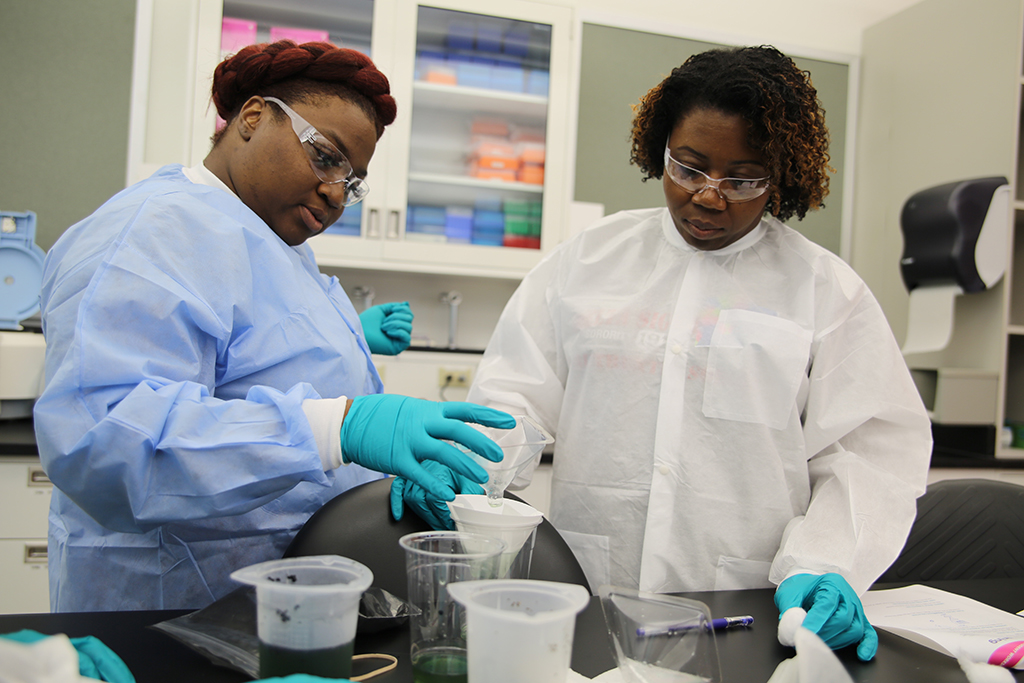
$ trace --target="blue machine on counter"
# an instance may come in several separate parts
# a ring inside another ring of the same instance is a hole
[[[40,293],[45,253],[35,242],[36,216],[34,212],[0,212],[0,419],[22,418],[31,415],[32,407],[43,386],[45,353],[45,343],[38,329],[23,329],[22,322],[38,313],[40,306]]]

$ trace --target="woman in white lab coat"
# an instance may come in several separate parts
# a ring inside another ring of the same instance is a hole
[[[810,76],[773,47],[713,51],[693,56],[642,99],[633,124],[632,163],[663,183],[666,206],[612,214],[552,252],[530,273],[508,303],[482,360],[468,400],[534,417],[556,437],[550,517],[582,562],[593,587],[607,583],[663,592],[782,586],[775,595],[780,608],[815,607],[807,621],[833,648],[858,643],[862,659],[873,657],[876,640],[857,599],[898,555],[915,516],[915,500],[924,490],[931,448],[930,423],[883,313],[865,284],[846,263],[781,223],[820,206],[828,190],[828,133]]]

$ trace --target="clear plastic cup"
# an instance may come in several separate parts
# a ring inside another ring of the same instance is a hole
[[[450,595],[467,609],[468,683],[565,683],[570,667],[576,615],[586,607],[590,598],[589,591],[579,585],[542,581],[517,580],[463,582],[449,587]]]
[[[416,611],[410,618],[410,653],[415,683],[465,682],[467,673],[465,610],[449,596],[449,588],[458,582],[497,578],[501,556],[507,547],[506,543],[494,537],[455,531],[433,531],[410,534],[402,537],[399,542],[406,554],[409,602]]]
[[[372,583],[372,572],[362,564],[340,556],[308,556],[266,562],[237,570],[230,575],[235,581],[255,586],[257,602],[257,631],[260,643],[260,677],[265,678],[300,673],[332,678],[348,678],[351,673],[351,663],[358,619],[358,606],[362,594]]]

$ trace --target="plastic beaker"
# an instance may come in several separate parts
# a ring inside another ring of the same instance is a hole
[[[715,635],[708,606],[696,600],[611,586],[602,586],[599,590],[603,612],[619,669],[624,680],[630,683],[708,683],[721,681]]]
[[[500,506],[505,490],[515,477],[540,456],[545,446],[555,440],[540,425],[527,416],[516,416],[516,426],[510,429],[492,428],[477,424],[469,424],[492,440],[503,450],[503,459],[499,462],[492,462],[459,444],[454,444],[467,454],[488,472],[489,478],[483,485],[489,503],[493,506]]]
[[[257,632],[260,643],[260,678],[266,678],[301,673],[333,678],[346,678],[350,676],[360,597],[372,582],[372,572],[362,564],[339,556],[328,555],[300,557],[270,561],[237,570],[230,577],[238,582],[255,586],[257,602]]]
[[[448,502],[451,517],[457,529],[461,531],[496,537],[506,542],[508,547],[501,557],[498,578],[527,579],[529,575],[537,527],[543,520],[542,513],[525,503],[505,499],[499,507],[492,507],[484,496],[460,494],[452,501]]]
[[[449,588],[457,582],[497,578],[501,555],[508,545],[494,537],[455,531],[433,531],[410,534],[402,537],[399,542],[405,551],[408,582],[408,602],[418,613],[410,616],[410,653],[415,683],[465,682],[467,673],[465,629],[465,610],[449,596]]]
[[[467,609],[468,683],[565,683],[570,666],[576,615],[586,607],[590,598],[590,592],[580,585],[541,581],[520,580],[468,581],[449,587],[450,595]]]

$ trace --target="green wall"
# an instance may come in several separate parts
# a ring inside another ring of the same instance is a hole
[[[605,204],[606,215],[624,209],[665,205],[661,182],[653,180],[642,183],[642,173],[629,163],[632,108],[648,90],[662,80],[689,56],[721,45],[675,37],[585,23],[583,27],[575,191],[575,200]],[[840,253],[848,92],[848,65],[793,57],[800,67],[810,71],[824,109],[831,137],[831,165],[838,170],[831,178],[825,209],[809,213],[803,221],[791,220],[789,225],[835,253]]]
[[[135,9],[135,0],[0,0],[0,148],[3,164],[0,174],[0,211],[35,211],[37,215],[37,244],[47,250],[66,228],[83,218],[125,185]]]

